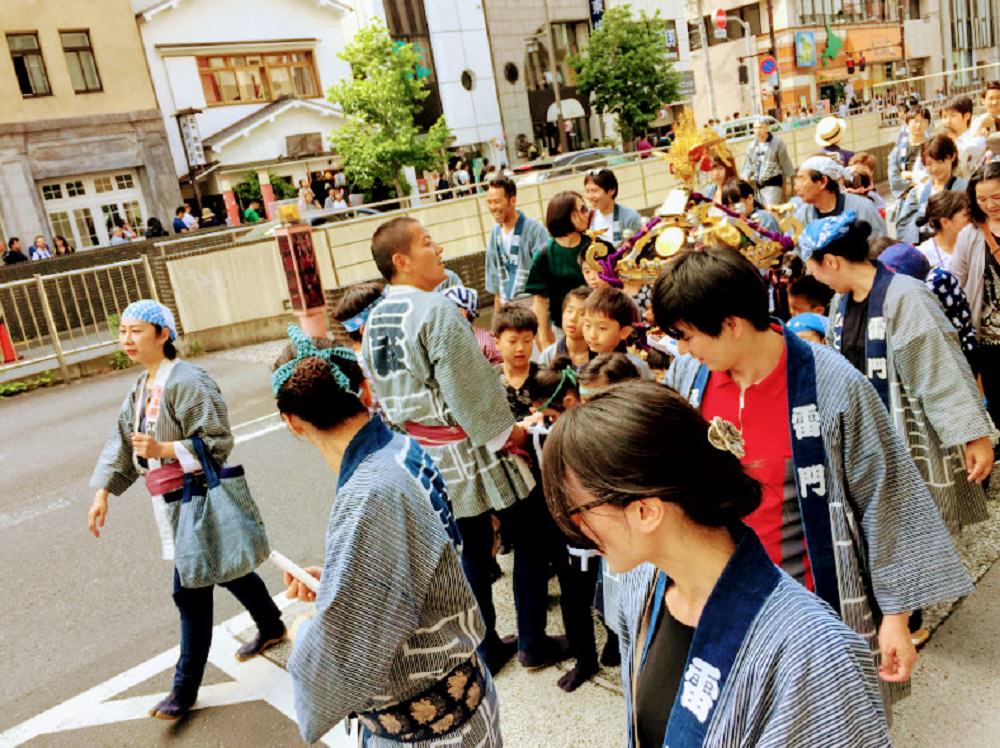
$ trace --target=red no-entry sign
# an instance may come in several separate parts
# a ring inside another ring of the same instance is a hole
[[[759,65],[760,70],[763,75],[772,75],[777,69],[777,61],[773,55],[766,55],[761,58]]]
[[[727,11],[720,8],[714,11],[713,16],[713,22],[716,27],[720,29],[727,29]]]

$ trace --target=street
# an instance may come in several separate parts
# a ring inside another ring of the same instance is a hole
[[[98,541],[87,532],[86,515],[92,494],[86,483],[125,393],[139,371],[134,369],[22,395],[0,402],[0,563],[2,570],[4,660],[0,670],[0,745],[70,746],[143,745],[299,745],[288,675],[279,667],[288,651],[239,665],[232,656],[249,621],[236,601],[223,590],[216,591],[216,634],[199,712],[175,726],[143,716],[169,686],[177,645],[177,614],[170,596],[170,566],[162,561],[146,491],[140,483],[111,503],[107,525]],[[279,426],[274,411],[267,372],[279,344],[266,344],[196,358],[217,379],[227,400],[238,443],[231,462],[244,464],[274,548],[301,563],[319,563],[334,480],[314,449]],[[1000,645],[1000,567],[981,579],[976,590],[936,632],[921,657],[911,699],[898,707],[893,732],[897,745],[916,748],[949,744],[973,747],[993,745],[1000,723],[1000,693],[992,667]],[[505,742],[510,746],[609,746],[622,744],[623,716],[615,671],[606,671],[571,695],[556,688],[557,670],[528,673],[514,663],[497,677]],[[997,517],[994,503],[989,527],[979,526],[977,562],[983,568],[995,559]],[[501,633],[513,630],[509,572],[496,586]],[[274,595],[280,593],[279,573],[267,563],[259,570]],[[339,728],[324,739],[330,745],[355,745]],[[553,631],[559,614],[550,609]]]

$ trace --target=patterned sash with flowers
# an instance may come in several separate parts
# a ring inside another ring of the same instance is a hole
[[[419,742],[438,738],[456,730],[466,723],[475,713],[482,699],[486,685],[486,678],[484,669],[475,656],[455,668],[425,691],[409,699],[376,711],[360,712],[355,716],[368,733],[403,743]]]

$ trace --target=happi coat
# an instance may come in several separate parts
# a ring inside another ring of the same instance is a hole
[[[314,618],[301,624],[287,668],[293,679],[295,709],[301,735],[308,743],[317,741],[352,713],[380,710],[420,694],[474,654],[485,633],[485,626],[460,562],[460,534],[452,517],[442,476],[424,450],[412,439],[390,431],[377,414],[355,436],[344,453],[326,533],[325,554]],[[434,740],[405,744],[422,748],[453,746],[500,746],[497,699],[489,674],[475,714],[459,729]],[[370,733],[364,743],[369,748],[392,748],[401,744]]]
[[[499,295],[502,303],[518,299],[530,299],[530,294],[525,293],[524,288],[527,281],[534,255],[544,247],[549,238],[548,230],[538,221],[528,217],[518,209],[509,252],[504,246],[502,235],[502,227],[498,224],[493,227],[487,241],[485,256],[485,275],[484,286],[488,292]]]
[[[698,621],[674,703],[662,705],[669,713],[664,748],[719,748],[815,746],[848,746],[855,748],[891,746],[874,663],[863,639],[839,621],[827,605],[774,565],[754,533],[745,527],[740,530],[737,548],[711,593]],[[648,562],[620,577],[618,621],[629,748],[635,748],[634,680],[642,667],[652,621],[662,614],[664,592],[670,580]]]
[[[370,380],[387,421],[396,429],[405,432],[407,422],[433,427],[461,427],[467,436],[443,445],[425,447],[445,477],[456,518],[472,517],[489,510],[502,510],[528,495],[535,484],[526,462],[500,451],[514,423],[503,386],[479,348],[472,330],[453,302],[439,294],[420,291],[412,286],[388,285],[384,297],[372,311],[364,331],[362,354],[370,374]]]
[[[873,387],[846,359],[828,347],[809,344],[784,328],[789,384],[789,412],[794,456],[796,436],[810,434],[822,440],[822,470],[795,460],[796,486],[808,557],[818,595],[840,614],[845,623],[867,640],[878,666],[877,630],[883,614],[911,612],[941,601],[956,599],[970,593],[973,587],[923,480]],[[708,369],[687,354],[676,358],[664,381],[700,409]],[[793,398],[795,380],[814,388],[814,407],[796,407]],[[882,683],[887,705],[905,695],[907,686]],[[817,496],[815,478],[824,488]]]
[[[147,470],[159,466],[159,460],[148,460],[144,467],[135,456],[132,448],[131,434],[138,431],[152,435],[158,442],[178,442],[177,454],[185,473],[201,470],[191,438],[198,435],[217,465],[224,464],[234,445],[229,423],[227,407],[217,384],[206,371],[186,361],[176,359],[162,361],[154,382],[148,382],[146,372],[139,377],[122,402],[116,423],[102,450],[90,481],[90,486],[95,489],[106,488],[112,495],[120,496]],[[180,507],[180,501],[167,503],[159,496],[152,496],[152,503],[165,559],[174,559],[174,532]],[[145,402],[148,391],[149,397],[141,415],[136,409],[136,401]]]
[[[884,277],[887,283],[881,316],[873,308],[876,293],[869,295],[869,312],[866,339],[882,335],[885,357],[868,358],[869,377],[879,390],[877,379],[887,383],[885,407],[889,409],[896,430],[903,438],[949,530],[956,536],[962,527],[988,518],[985,492],[981,486],[968,481],[964,455],[964,444],[987,435],[995,441],[993,425],[984,405],[956,331],[933,294],[920,280],[889,271],[880,264],[877,279]],[[838,350],[841,344],[837,330],[841,324],[846,298],[838,295],[831,303],[828,342]]]

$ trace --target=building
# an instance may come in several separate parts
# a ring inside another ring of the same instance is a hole
[[[18,235],[29,245],[36,234],[65,236],[78,250],[110,243],[109,224],[119,218],[140,227],[148,217],[171,218],[180,198],[166,137],[128,0],[89,0],[85,3],[56,0],[5,0],[0,20],[6,49],[0,50],[0,208],[0,228],[5,236]]]
[[[192,172],[204,202],[224,207],[231,223],[239,222],[239,210],[232,192],[235,184],[257,173],[266,205],[272,201],[271,178],[287,180],[292,184],[338,166],[337,156],[331,152],[330,133],[344,122],[340,110],[325,99],[330,85],[351,74],[349,65],[338,56],[357,30],[381,15],[380,3],[367,0],[287,0],[272,2],[240,0],[131,0],[170,145],[175,175],[183,182],[186,196],[194,194],[188,174]]]
[[[968,80],[968,76],[950,74],[961,67],[1000,60],[997,25],[1000,12],[994,0],[772,0],[776,51],[771,44],[767,1],[747,3],[740,0],[689,0],[688,34],[697,88],[710,94],[694,100],[697,121],[752,114],[757,100],[765,113],[776,106],[775,90],[779,77],[761,74],[759,66],[762,56],[775,51],[780,73],[781,108],[793,114],[801,110],[822,111],[834,107],[838,101],[854,98],[861,102],[891,93],[893,81],[931,76],[906,84],[926,96]],[[709,12],[718,6],[728,11],[730,19],[723,39],[718,38]],[[751,35],[748,51],[743,23]],[[741,78],[740,64],[746,64],[745,78]],[[708,88],[710,69],[714,96]]]

